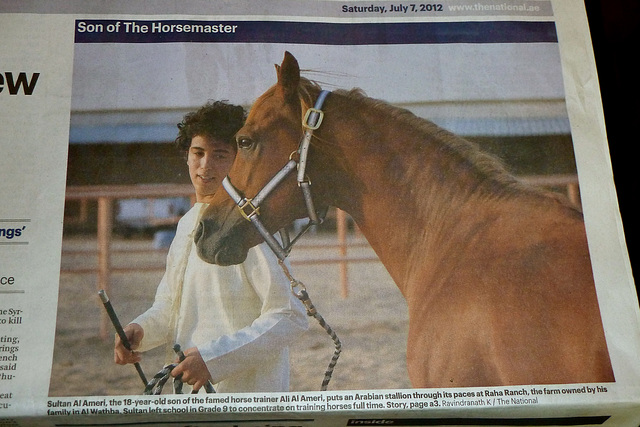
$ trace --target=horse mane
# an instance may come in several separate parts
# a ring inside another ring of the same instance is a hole
[[[440,152],[447,152],[455,158],[461,164],[472,169],[483,184],[483,188],[489,188],[488,195],[507,197],[525,194],[547,198],[551,198],[575,209],[566,199],[557,193],[548,191],[526,184],[509,172],[501,160],[481,150],[478,144],[461,137],[447,130],[424,118],[417,116],[409,110],[393,105],[385,101],[369,97],[360,88],[335,90],[331,93],[341,96],[366,108],[374,109],[394,120],[398,120],[421,135],[421,141],[438,140]],[[303,112],[313,106],[314,101],[321,89],[319,82],[300,77],[299,95]]]

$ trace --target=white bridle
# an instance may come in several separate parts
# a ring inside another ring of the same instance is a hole
[[[321,223],[324,217],[315,210],[310,188],[311,183],[306,174],[306,168],[311,139],[314,131],[321,125],[324,115],[322,107],[326,98],[330,92],[323,90],[319,95],[314,106],[308,109],[302,123],[305,130],[297,151],[291,155],[289,160],[263,188],[252,198],[246,198],[234,187],[227,174],[222,183],[224,188],[236,204],[243,217],[252,223],[279,259],[283,261],[289,254],[293,245],[310,227]],[[268,231],[260,219],[260,205],[276,187],[297,167],[297,182],[302,191],[306,206],[309,220],[305,227],[291,241],[286,231],[281,230],[282,244]],[[296,153],[298,160],[294,158]]]

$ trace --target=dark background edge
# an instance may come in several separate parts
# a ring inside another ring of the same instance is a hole
[[[637,127],[640,122],[640,66],[640,0],[584,0],[588,17],[601,91],[607,135],[614,177],[630,260],[636,281],[636,292],[640,291],[637,279],[639,270],[638,261],[640,247],[638,222],[640,206],[638,194],[640,146]]]

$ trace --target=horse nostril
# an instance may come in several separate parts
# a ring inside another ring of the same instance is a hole
[[[194,242],[197,243],[203,237],[204,233],[204,225],[202,221],[200,221],[197,226],[194,233]]]
[[[210,219],[202,219],[198,224],[195,230],[194,235],[194,240],[196,244],[202,239],[206,238],[206,235],[212,235],[220,229],[216,222]]]

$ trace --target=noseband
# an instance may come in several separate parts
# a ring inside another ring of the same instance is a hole
[[[293,245],[310,227],[321,223],[326,212],[320,214],[316,211],[310,190],[311,183],[306,174],[307,158],[313,131],[319,128],[325,115],[321,109],[326,98],[330,92],[323,90],[319,95],[313,108],[308,109],[303,120],[302,124],[305,131],[296,152],[292,153],[289,160],[263,188],[252,198],[247,198],[236,189],[231,182],[227,174],[222,183],[224,188],[236,204],[242,216],[253,224],[256,229],[279,259],[283,261],[289,254]],[[280,231],[282,244],[268,231],[260,219],[260,207],[269,194],[295,169],[297,169],[297,183],[303,194],[308,214],[308,223],[292,240],[284,229]]]

